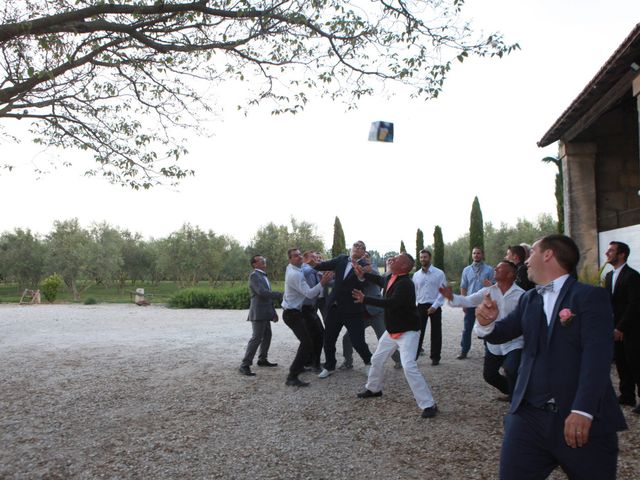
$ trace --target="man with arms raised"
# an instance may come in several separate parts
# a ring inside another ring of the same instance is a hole
[[[321,369],[321,356],[324,339],[324,328],[321,320],[318,314],[318,302],[324,291],[321,291],[318,297],[310,298],[305,298],[302,307],[302,312],[308,331],[313,343],[313,350],[310,358],[304,363],[310,363],[310,366],[314,372],[320,373]],[[302,272],[307,283],[310,288],[314,287],[319,283],[322,275],[312,268],[319,263],[317,252],[311,251],[305,251],[303,257]]]
[[[492,343],[498,344],[523,335],[524,345],[518,377],[509,412],[505,420],[500,466],[500,479],[504,480],[545,479],[559,464],[570,479],[590,479],[607,480],[616,478],[618,447],[617,432],[627,427],[611,384],[610,370],[613,348],[611,339],[613,334],[611,307],[604,289],[580,283],[570,276],[578,264],[580,253],[572,239],[563,235],[548,235],[534,243],[527,265],[530,279],[537,284],[536,288],[525,293],[514,311],[498,322],[499,313],[497,303],[488,296],[476,310],[476,333]]]
[[[516,265],[504,259],[494,268],[496,284],[482,289],[474,294],[465,297],[453,294],[452,289],[447,286],[439,290],[449,301],[451,306],[456,307],[475,308],[480,305],[487,294],[497,303],[500,317],[497,321],[506,316],[515,309],[524,290],[514,283],[516,276]],[[483,377],[485,381],[511,398],[516,381],[523,343],[523,338],[520,336],[512,340],[497,345],[487,342],[486,347],[483,370]],[[506,376],[500,373],[501,366],[505,372]]]
[[[437,407],[430,389],[417,366],[416,355],[420,332],[415,300],[415,287],[408,274],[416,261],[407,253],[401,253],[390,263],[391,275],[383,277],[367,273],[358,265],[353,266],[359,278],[375,282],[384,287],[383,298],[367,297],[360,289],[354,289],[352,293],[355,302],[379,306],[385,309],[385,326],[386,330],[380,338],[377,348],[371,360],[371,366],[364,391],[358,394],[359,398],[381,397],[384,378],[384,363],[399,348],[405,376],[424,418],[431,418],[436,415]]]
[[[363,288],[352,267],[358,264],[362,266],[368,264],[364,258],[366,247],[363,241],[356,241],[352,246],[350,258],[346,255],[340,255],[330,260],[319,263],[313,267],[319,271],[334,271],[334,285],[326,301],[325,335],[324,342],[325,361],[324,368],[319,375],[320,378],[326,378],[334,372],[336,367],[336,342],[343,326],[347,328],[353,348],[358,352],[366,366],[370,364],[371,352],[365,340],[364,319],[365,306],[353,302],[351,291],[355,288]]]
[[[313,355],[314,343],[302,311],[303,304],[305,299],[315,299],[322,292],[322,288],[331,280],[331,274],[325,274],[313,288],[309,287],[302,271],[303,257],[298,248],[292,248],[287,251],[289,262],[285,274],[285,289],[282,302],[284,322],[293,332],[300,343],[286,379],[286,386],[308,387],[308,383],[300,380],[297,376],[304,371],[304,362]]]

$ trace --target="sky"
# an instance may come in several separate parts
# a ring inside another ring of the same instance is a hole
[[[470,210],[474,197],[478,195],[485,222],[514,225],[520,217],[535,221],[541,213],[555,214],[554,181],[556,166],[540,162],[543,157],[557,155],[557,143],[541,149],[536,144],[640,20],[639,0],[467,0],[464,12],[479,32],[502,31],[507,42],[518,42],[522,49],[502,59],[470,59],[454,66],[439,98],[425,102],[401,95],[390,99],[380,96],[364,100],[357,111],[347,112],[342,104],[315,98],[302,115],[274,117],[262,110],[251,111],[248,117],[232,111],[211,120],[216,134],[209,138],[190,138],[184,166],[197,170],[195,176],[182,181],[178,187],[161,186],[145,191],[135,191],[82,175],[84,162],[93,162],[89,155],[42,150],[25,139],[19,146],[1,142],[0,153],[18,166],[11,172],[0,172],[0,191],[3,207],[0,216],[0,233],[22,227],[46,235],[55,221],[77,217],[84,227],[101,221],[154,238],[166,237],[186,223],[233,237],[246,246],[258,229],[268,223],[288,224],[291,217],[313,223],[327,246],[331,246],[335,216],[340,218],[348,244],[361,238],[369,247],[382,253],[399,249],[401,239],[407,246],[414,245],[418,227],[424,232],[426,244],[432,243],[434,226],[441,226],[445,242],[452,242],[468,231]],[[368,142],[370,123],[381,120],[395,122],[395,140],[391,143]],[[34,173],[34,167],[46,167],[48,158],[72,159],[77,165],[41,176]]]

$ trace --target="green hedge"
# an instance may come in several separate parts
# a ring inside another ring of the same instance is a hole
[[[191,288],[182,290],[169,299],[168,306],[174,308],[195,308],[218,309],[248,309],[250,304],[250,295],[247,286],[243,286],[223,288]]]

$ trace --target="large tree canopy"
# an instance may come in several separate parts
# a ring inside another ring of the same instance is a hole
[[[232,80],[245,82],[251,95],[240,108],[271,100],[274,113],[300,111],[313,93],[333,99],[340,98],[352,106],[363,96],[379,91],[385,81],[397,81],[412,88],[412,94],[425,98],[437,97],[452,63],[468,56],[502,56],[518,46],[506,44],[500,34],[476,35],[462,16],[463,0],[201,0],[0,0],[0,70],[0,119],[30,119],[35,140],[45,145],[78,148],[93,152],[97,164],[87,173],[104,175],[114,182],[145,189],[162,179],[177,180],[190,173],[179,166],[179,159],[186,151],[179,132],[183,128],[198,128],[199,119],[212,108],[212,98],[225,96],[219,85]]]

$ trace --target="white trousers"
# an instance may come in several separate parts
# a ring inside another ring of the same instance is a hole
[[[435,403],[432,393],[424,377],[418,368],[416,360],[416,352],[418,347],[420,331],[408,331],[403,333],[400,338],[396,339],[391,338],[386,330],[379,340],[377,348],[371,359],[371,366],[366,384],[366,388],[374,393],[382,390],[384,382],[384,364],[395,351],[399,349],[404,373],[415,399],[420,409],[428,408],[434,405]]]

